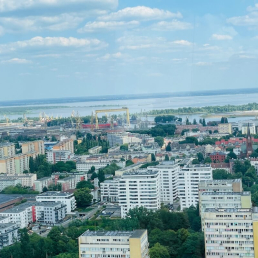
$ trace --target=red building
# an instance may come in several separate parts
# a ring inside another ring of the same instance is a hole
[[[224,162],[226,158],[226,154],[222,152],[215,152],[213,153],[212,154],[211,152],[210,157],[213,163],[220,163]]]

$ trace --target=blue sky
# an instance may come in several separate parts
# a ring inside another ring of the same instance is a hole
[[[118,94],[168,92],[223,89],[249,88],[258,87],[258,2],[254,0],[218,0],[214,1],[202,0],[58,0],[0,0],[0,100],[30,99]]]

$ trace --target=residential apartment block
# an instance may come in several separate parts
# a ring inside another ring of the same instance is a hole
[[[178,179],[178,193],[180,200],[180,204],[181,210],[182,210],[191,206],[196,206],[199,200],[199,185],[200,181],[207,180],[211,180],[212,178],[212,169],[210,165],[211,164],[200,164],[196,165],[187,165],[180,169]]]
[[[160,202],[166,204],[173,204],[173,201],[178,198],[178,177],[180,168],[178,164],[176,164],[173,162],[163,162],[158,165],[154,167],[148,167],[148,171],[149,170],[159,171],[160,177]]]
[[[9,246],[13,244],[17,241],[18,241],[19,237],[18,230],[19,229],[16,224],[12,223],[1,222],[2,219],[1,218],[0,219],[0,249],[2,249],[4,247]],[[7,220],[5,219],[3,219],[3,220]]]
[[[218,124],[218,130],[219,134],[232,134],[232,124],[230,123],[221,123],[223,124]]]
[[[1,180],[10,179],[15,179],[20,180],[20,184],[23,186],[28,187],[33,187],[34,181],[37,180],[37,174],[33,174],[27,173],[29,174],[19,174],[15,175],[9,174],[0,174],[0,182]]]
[[[65,162],[73,159],[74,158],[74,154],[71,151],[67,150],[49,150],[51,151],[47,151],[46,155],[47,159],[47,161],[53,164],[55,164],[60,161]]]
[[[119,179],[117,178],[113,180],[105,180],[104,182],[100,183],[101,197],[101,201],[104,202],[113,202],[117,203],[118,201],[118,189]]]
[[[257,257],[258,249],[258,208],[256,207],[252,209],[240,208],[217,208],[219,209],[210,208],[206,209],[203,215],[204,226],[205,244],[205,257],[208,258],[235,257]]]
[[[36,140],[36,141],[25,142],[21,144],[22,148],[22,153],[25,154],[35,152],[38,154],[36,155],[43,155],[45,154],[44,141],[40,140]]]
[[[15,155],[15,144],[13,143],[1,143],[0,146],[0,159],[6,158],[7,157],[11,157]]]
[[[140,170],[136,172],[126,173],[122,175],[118,185],[118,191],[119,205],[121,208],[121,217],[124,218],[129,210],[138,207],[144,207],[150,210],[154,211],[159,209],[161,204],[160,201],[160,179],[159,172],[157,171]]]
[[[51,177],[43,177],[43,178],[35,180],[33,186],[33,190],[38,191],[36,192],[42,193],[45,186],[47,188],[54,183],[53,182],[53,181]]]
[[[0,173],[16,175],[14,174],[22,174],[25,170],[29,170],[29,159],[30,157],[34,158],[36,157],[36,153],[34,151],[33,153],[21,154],[15,155],[11,157],[7,157],[0,159]]]
[[[106,167],[106,166],[111,164],[113,162],[109,161],[108,162],[102,161],[104,162],[77,162],[76,165],[76,170],[78,171],[87,173],[91,168],[92,167],[94,166],[97,171],[98,169]]]
[[[36,199],[37,202],[59,202],[66,205],[67,214],[68,213],[70,213],[76,209],[76,201],[74,195],[74,194],[69,193],[52,191],[48,191],[37,196]]]
[[[148,239],[147,230],[137,230],[133,231],[87,231],[80,236],[78,240],[79,244],[79,257],[108,257],[141,258],[149,258],[148,245]]]
[[[6,187],[11,186],[16,186],[17,184],[21,184],[21,180],[16,178],[10,178],[4,177],[6,178],[0,178],[0,191],[4,190]]]
[[[74,141],[71,139],[66,139],[62,141],[61,141],[55,145],[53,147],[54,152],[56,150],[67,150],[71,152],[72,153],[74,153]]]
[[[88,152],[91,154],[97,154],[101,152],[102,148],[102,146],[96,146],[94,147],[89,149]]]

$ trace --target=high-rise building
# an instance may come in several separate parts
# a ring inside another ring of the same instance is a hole
[[[100,183],[101,197],[101,201],[104,202],[118,202],[118,189],[119,179],[116,179],[112,180],[105,180],[104,182]]]
[[[22,143],[22,153],[25,154],[35,152],[38,154],[36,155],[41,155],[45,154],[44,141],[40,140],[38,140],[34,141],[26,142]]]
[[[212,169],[210,165],[211,164],[200,164],[196,165],[187,165],[182,168],[179,172],[178,181],[178,193],[180,200],[180,205],[181,209],[187,208],[191,206],[196,206],[199,201],[199,182],[205,180],[211,180],[212,178]]]
[[[53,150],[68,150],[72,153],[74,153],[74,141],[71,139],[63,139],[65,140],[61,141],[55,145],[53,146]]]
[[[1,143],[0,146],[0,159],[6,158],[7,157],[11,157],[15,155],[15,144],[13,143]]]
[[[173,204],[173,201],[178,198],[178,177],[180,168],[179,165],[172,162],[166,161],[168,162],[163,162],[158,165],[154,167],[148,167],[148,171],[149,170],[159,171],[160,175],[160,202],[166,204]]]
[[[87,231],[80,236],[78,240],[79,244],[79,257],[83,258],[90,257],[102,257],[140,258],[149,258],[148,247],[148,239],[147,230],[137,230],[133,231]]]
[[[138,207],[144,207],[150,210],[156,211],[156,210],[160,209],[160,179],[159,172],[157,171],[140,170],[136,172],[126,173],[122,175],[118,185],[118,190],[119,206],[121,206],[121,217],[124,218],[129,210]]]
[[[208,258],[237,257],[258,257],[258,208],[256,207],[252,209],[240,208],[241,209],[230,208],[221,208],[217,209],[211,208],[206,209],[203,214],[204,227],[205,243],[205,257]]]

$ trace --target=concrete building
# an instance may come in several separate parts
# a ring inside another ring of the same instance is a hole
[[[71,152],[72,153],[74,153],[74,141],[71,139],[66,139],[62,141],[61,141],[55,145],[53,146],[53,150],[67,150]]]
[[[20,174],[24,174],[22,173],[26,170],[29,170],[29,159],[30,157],[34,158],[36,157],[36,153],[34,152],[35,153],[19,154],[15,155],[11,157],[8,157],[0,159],[0,175],[1,173],[6,174],[13,174],[11,175]]]
[[[38,191],[40,193],[42,193],[45,186],[47,189],[52,183],[53,185],[53,181],[51,177],[43,177],[43,178],[35,180],[33,186],[33,190]]]
[[[202,214],[206,209],[211,208],[248,208],[248,209],[252,208],[251,196],[250,192],[246,191],[244,192],[203,192],[200,196],[200,213]]]
[[[79,257],[113,257],[136,258],[149,258],[148,245],[148,239],[147,230],[123,231],[90,231],[88,230],[80,236],[78,240],[79,244]]]
[[[148,167],[148,170],[157,171],[159,171],[160,177],[160,202],[166,204],[173,204],[173,201],[178,198],[178,176],[180,168],[179,164],[174,164],[176,163],[172,162],[166,161],[168,162],[163,162],[160,164],[154,167]]]
[[[35,181],[36,179],[37,181],[37,174],[19,174],[15,175],[9,174],[0,174],[0,180],[9,179],[16,179],[22,181],[20,182],[22,186],[29,187],[33,187],[33,185]]]
[[[128,172],[132,172],[136,171],[144,164],[146,163],[137,163],[117,170],[115,172],[115,176],[119,176],[119,177],[123,175],[124,173]]]
[[[41,140],[38,140],[34,141],[26,142],[22,143],[22,153],[25,154],[35,152],[39,155],[44,155],[45,153],[44,142]]]
[[[13,244],[17,241],[19,240],[18,229],[19,229],[16,224],[12,223],[3,223],[0,221],[0,250],[4,247],[9,246]],[[2,220],[1,218],[0,219],[1,220]]]
[[[102,202],[118,202],[118,189],[119,179],[115,179],[113,180],[105,180],[104,182],[100,183],[101,199]]]
[[[74,154],[71,151],[67,150],[49,150],[51,151],[47,151],[46,155],[47,159],[47,161],[53,164],[55,164],[60,161],[65,162],[73,159],[74,158]]]
[[[120,146],[114,146],[108,149],[108,153],[110,153],[119,152],[120,150]]]
[[[87,173],[91,168],[92,167],[94,166],[97,171],[100,167],[101,168],[107,167],[106,166],[111,164],[111,162],[77,162],[76,165],[76,170],[79,171]]]
[[[138,207],[144,207],[150,210],[155,211],[159,209],[161,204],[160,201],[160,180],[159,171],[138,170],[140,171],[128,173],[124,173],[119,181],[118,190],[119,205],[121,208],[121,215],[123,219],[129,210]]]
[[[67,210],[66,205],[60,202],[37,202],[36,206],[36,221],[40,223],[47,224],[55,224],[59,223],[63,221],[67,213]]]
[[[10,178],[4,177],[6,178],[0,178],[0,191],[4,190],[6,187],[11,186],[16,186],[17,184],[21,184],[21,180],[19,179],[14,178]]]
[[[226,153],[222,152],[214,152],[209,155],[213,163],[218,163],[216,162],[220,163],[224,162],[226,158]]]
[[[244,123],[242,123],[242,134],[247,134],[248,130],[248,125],[249,127],[251,135],[252,134],[256,134],[256,124],[253,122],[250,123],[246,122]]]
[[[102,146],[96,146],[94,147],[89,149],[88,152],[91,154],[97,154],[101,152],[102,148]]]
[[[218,124],[218,130],[219,134],[232,134],[232,124],[230,123],[221,123],[223,124]]]
[[[0,159],[8,157],[11,157],[15,155],[15,144],[13,143],[0,143]]]
[[[203,164],[199,165],[189,165],[185,166],[179,171],[178,182],[178,193],[180,200],[180,204],[181,210],[182,210],[191,206],[196,206],[199,200],[199,182],[205,180],[211,180],[212,178],[212,169],[210,165],[211,164]]]
[[[51,191],[40,194],[36,197],[36,201],[39,202],[59,202],[66,205],[67,213],[70,213],[76,209],[76,201],[74,195],[74,194],[63,192],[58,192]]]
[[[204,211],[203,216],[204,225],[205,247],[205,257],[208,258],[233,257],[257,257],[258,249],[258,208],[249,209],[221,208],[217,209],[211,208]]]
[[[66,191],[72,189],[76,189],[76,187],[77,183],[81,181],[80,177],[74,176],[68,176],[70,177],[66,177],[58,180],[57,183],[57,184],[61,184],[61,189],[62,191]]]

